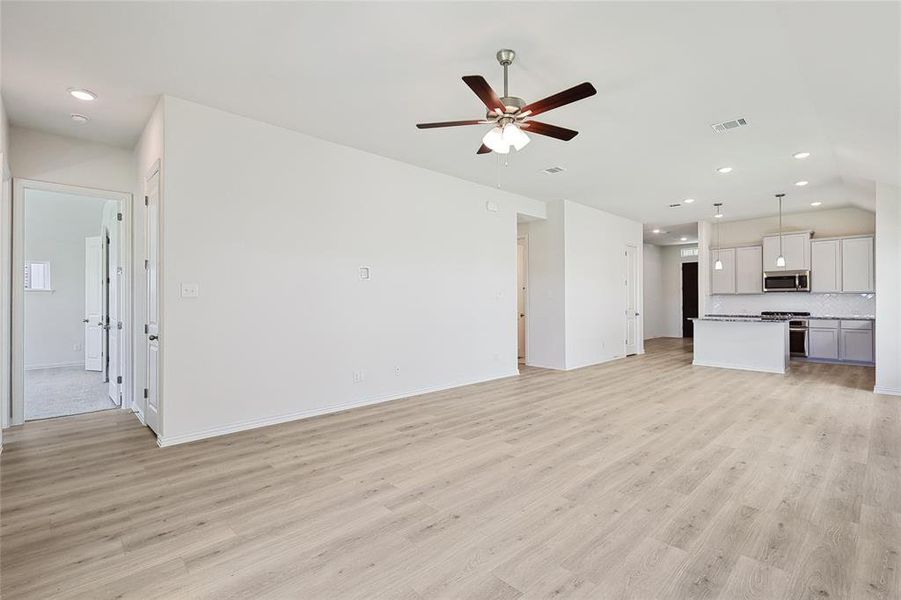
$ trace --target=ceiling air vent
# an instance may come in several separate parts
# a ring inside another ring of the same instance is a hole
[[[551,167],[543,170],[546,174],[557,174],[565,171],[566,170],[562,167],[556,166],[555,167]]]
[[[748,125],[747,119],[743,118],[732,120],[720,123],[712,124],[711,126],[716,132],[721,133],[734,129]]]

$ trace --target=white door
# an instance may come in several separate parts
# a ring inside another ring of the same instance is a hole
[[[525,317],[526,271],[526,258],[525,243],[524,239],[520,238],[517,245],[517,285],[518,289],[517,298],[518,346],[518,357],[521,361],[525,359],[526,353],[526,339],[525,335],[526,327]]]
[[[85,316],[83,320],[84,326],[84,358],[85,370],[96,371],[104,371],[104,286],[103,281],[104,245],[101,236],[85,237]]]
[[[144,391],[144,411],[145,423],[156,433],[160,433],[159,394],[159,359],[160,343],[159,302],[158,298],[159,284],[159,174],[157,170],[146,182],[145,209],[145,255],[146,299],[145,337],[146,349],[146,379]]]
[[[625,246],[625,264],[624,269],[625,275],[625,355],[633,355],[637,353],[638,320],[639,314],[637,308],[637,249],[633,246]]]
[[[105,232],[107,243],[106,263],[107,283],[106,289],[107,303],[107,352],[106,356],[108,391],[109,396],[115,405],[121,406],[121,376],[123,371],[121,367],[120,344],[121,331],[118,326],[121,316],[119,305],[121,278],[119,252],[119,230],[117,217],[118,209],[118,203],[112,202]]]

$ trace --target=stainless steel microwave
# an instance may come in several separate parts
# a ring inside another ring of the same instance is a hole
[[[810,272],[805,270],[803,271],[785,271],[765,272],[763,276],[763,292],[810,292]]]

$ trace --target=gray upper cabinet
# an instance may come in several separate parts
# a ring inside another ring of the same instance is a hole
[[[761,246],[750,246],[748,247],[740,247],[735,249],[735,293],[740,294],[751,294],[762,293],[763,266],[762,257],[763,250]]]
[[[780,236],[776,235],[763,237],[763,272],[769,272],[783,270],[791,271],[796,270],[810,270],[810,240],[811,232],[805,232],[785,233],[782,237],[782,252],[786,263],[784,268],[777,267],[776,263],[780,250]]]
[[[874,237],[856,237],[854,238],[845,238],[841,240],[841,288],[843,292],[866,293],[873,292],[875,288],[874,267]]]
[[[732,294],[736,293],[735,266],[736,249],[732,248],[725,249],[713,250],[711,253],[711,290],[712,294]],[[714,265],[717,259],[721,260],[723,264],[723,270],[715,270]]]
[[[842,263],[841,240],[834,239],[830,240],[811,240],[811,292],[820,293],[842,292],[842,275],[843,267]]]

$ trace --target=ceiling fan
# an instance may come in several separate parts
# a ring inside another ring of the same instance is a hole
[[[533,120],[534,116],[594,95],[598,92],[588,81],[538,101],[527,104],[522,98],[510,96],[508,92],[508,69],[515,57],[515,51],[508,49],[502,49],[497,52],[496,58],[503,68],[504,76],[504,95],[500,98],[483,77],[479,75],[463,76],[463,80],[483,102],[488,110],[485,119],[426,123],[417,124],[417,128],[424,129],[472,125],[494,125],[483,138],[477,154],[485,154],[493,151],[503,155],[509,153],[511,147],[519,151],[530,142],[527,132],[569,141],[577,135],[577,131]]]

